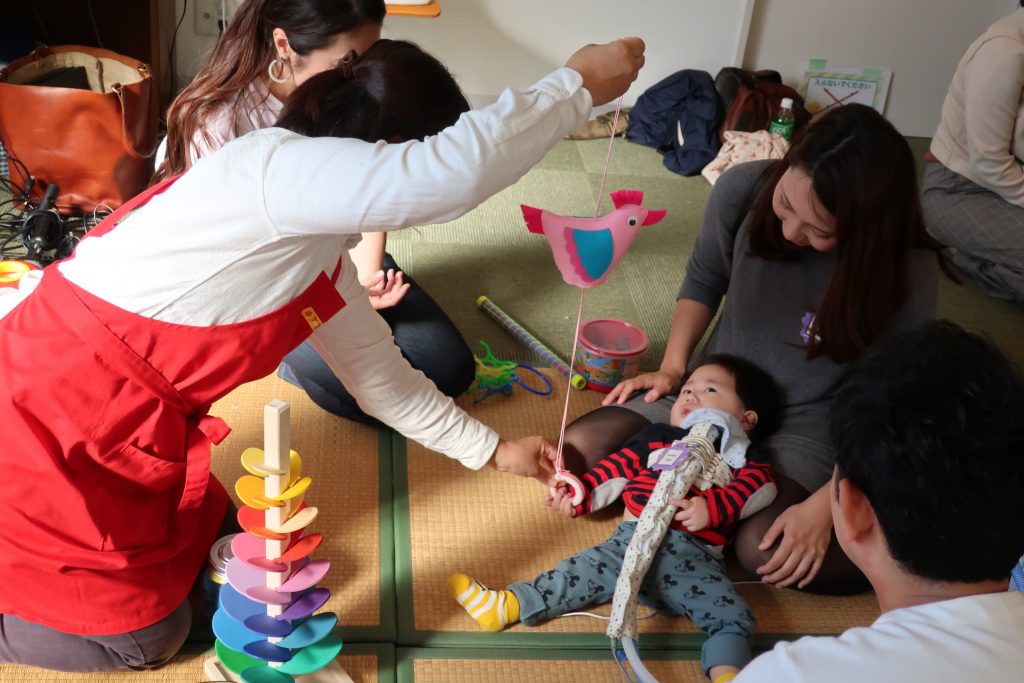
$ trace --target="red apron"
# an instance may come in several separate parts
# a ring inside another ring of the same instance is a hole
[[[227,494],[210,472],[211,443],[219,443],[230,430],[222,420],[208,415],[208,406],[238,386],[273,372],[280,360],[346,304],[334,288],[341,262],[331,278],[322,272],[308,289],[280,309],[247,322],[209,327],[168,324],[119,309],[72,284],[53,266],[48,267],[36,290],[0,321],[0,413],[2,492],[0,504],[0,612],[70,633],[93,635],[123,633],[148,626],[167,616],[184,600],[202,567],[226,509]],[[95,237],[111,230],[125,213],[168,187],[164,182],[124,205],[90,234]]]

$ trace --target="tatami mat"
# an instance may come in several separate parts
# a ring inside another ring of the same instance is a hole
[[[467,648],[398,649],[397,683],[479,683],[491,681],[506,683],[621,683],[623,677],[609,650],[549,651],[501,651]],[[707,680],[702,673],[696,653],[659,653],[644,653],[644,665],[658,680],[676,683],[699,683]]]
[[[606,648],[605,621],[589,617],[563,617],[529,628],[519,624],[500,634],[483,633],[448,594],[445,582],[449,574],[461,571],[492,587],[529,579],[583,548],[607,539],[620,518],[610,511],[582,519],[565,519],[543,506],[546,489],[541,483],[485,469],[475,473],[413,443],[396,449],[396,551],[399,643],[431,646]],[[759,620],[762,648],[780,637],[803,633],[837,633],[850,626],[869,624],[878,615],[874,597],[870,594],[841,598],[806,595],[758,585],[740,585]],[[530,434],[558,435],[565,383],[551,371],[557,391],[545,399],[519,392],[510,397],[493,397],[473,407],[464,398],[462,404],[484,422],[511,438]],[[658,615],[642,620],[643,647],[699,647],[704,637],[687,619]],[[572,392],[569,419],[596,406],[602,396],[593,392]],[[402,449],[405,452],[406,480],[401,475]],[[406,487],[406,509],[402,508],[402,486]],[[606,615],[607,608],[593,611]]]
[[[221,683],[208,678],[204,671],[204,664],[212,655],[212,649],[179,655],[167,665],[157,670],[145,672],[110,672],[91,674],[81,674],[42,670],[8,665],[0,665],[0,683]],[[337,661],[355,683],[395,683],[394,651],[391,645],[352,644],[345,646]]]

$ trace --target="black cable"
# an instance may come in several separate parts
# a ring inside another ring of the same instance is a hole
[[[181,16],[176,24],[169,49],[168,63],[170,71],[169,96],[173,94],[176,88],[176,74],[175,53],[176,39],[181,25],[186,15],[188,0],[183,0],[183,7]]]
[[[46,46],[52,45],[52,41],[44,23],[39,13],[35,2],[30,2],[29,4],[37,23],[42,31]]]
[[[87,9],[92,25],[95,37],[97,41],[98,47],[105,49],[105,47],[100,36],[96,20],[93,9],[92,0],[86,0]]]

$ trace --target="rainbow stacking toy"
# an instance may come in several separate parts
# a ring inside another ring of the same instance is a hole
[[[215,657],[206,662],[206,673],[212,678],[250,683],[339,683],[351,680],[335,660],[342,647],[342,639],[333,632],[338,619],[334,613],[313,614],[330,598],[328,589],[315,587],[331,566],[328,560],[310,560],[311,553],[324,541],[321,533],[305,534],[306,527],[316,518],[318,510],[302,502],[312,478],[302,475],[300,454],[290,450],[289,405],[276,399],[264,406],[264,449],[248,448],[240,458],[247,473],[236,482],[235,491],[243,503],[237,518],[245,532],[237,534],[231,542],[232,559],[227,563],[227,583],[221,587],[212,626],[216,638]]]

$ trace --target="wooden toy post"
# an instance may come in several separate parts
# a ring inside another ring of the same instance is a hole
[[[265,496],[270,500],[282,494],[289,483],[290,461],[290,407],[286,402],[275,399],[264,405],[264,464],[266,475],[264,482]],[[290,500],[285,500],[281,507],[271,506],[265,510],[265,521],[267,529],[276,529],[282,527],[290,515],[292,505]],[[268,539],[265,541],[266,549],[265,556],[268,561],[273,561],[285,554],[287,540]],[[266,572],[266,584],[268,588],[277,589],[282,585],[284,576],[289,573],[291,563],[287,563],[288,568],[284,573]],[[268,604],[267,611],[268,616],[277,617],[283,613],[283,605]],[[271,637],[267,639],[273,643],[279,642],[281,638]],[[271,667],[280,666],[280,663],[270,662]]]
[[[213,617],[216,656],[205,662],[205,674],[212,680],[253,683],[353,683],[336,660],[343,643],[334,631],[338,617],[328,612],[313,614],[327,602],[331,592],[315,585],[328,572],[330,561],[309,559],[323,540],[323,535],[306,533],[306,528],[317,516],[317,508],[302,503],[312,479],[301,474],[302,458],[290,448],[290,407],[283,401],[273,400],[264,407],[264,449],[248,448],[242,455],[242,464],[248,473],[236,481],[235,492],[244,504],[237,515],[245,533],[236,534],[230,542],[232,556],[227,565],[227,584],[220,589],[218,608]]]

